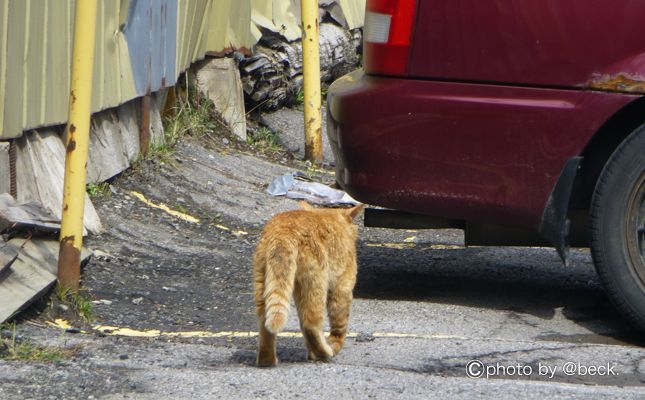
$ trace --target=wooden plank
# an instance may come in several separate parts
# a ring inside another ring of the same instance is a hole
[[[8,242],[18,249],[19,254],[7,273],[0,276],[0,323],[6,321],[26,307],[38,298],[56,282],[56,276],[48,265],[51,261],[56,259],[57,253],[53,247],[42,244],[56,241],[30,240],[25,243],[25,239],[14,239]],[[24,242],[25,248],[19,249]]]
[[[91,121],[91,129],[87,170],[87,174],[88,182],[101,182],[110,178],[120,173],[129,167],[130,163],[123,149],[121,126],[118,121],[117,111],[112,110],[107,110],[94,115]]]
[[[4,272],[8,269],[15,260],[18,254],[18,250],[13,246],[4,242],[0,242],[0,276],[2,276]]]
[[[10,193],[10,164],[9,149],[10,145],[9,142],[0,142],[0,193]]]
[[[60,218],[62,211],[64,175],[64,168],[66,151],[63,142],[56,131],[44,131],[40,132],[32,131],[24,134],[17,142],[17,183],[18,195],[16,200],[20,202],[37,201],[53,212],[56,217]],[[84,204],[84,226],[90,233],[101,233],[102,227],[98,215],[88,195],[86,193]]]
[[[4,193],[0,195],[0,232],[28,230],[34,230],[48,232],[58,232],[60,229],[60,220],[54,216],[45,208],[41,205],[35,202],[30,202],[22,204],[17,204],[11,195]]]
[[[0,323],[10,319],[44,294],[55,284],[57,277],[57,264],[59,245],[58,240],[36,238],[28,239],[15,238],[6,243],[8,245],[16,249],[18,253],[17,257],[5,273],[0,274]],[[81,255],[82,263],[89,258],[91,252],[84,248]]]

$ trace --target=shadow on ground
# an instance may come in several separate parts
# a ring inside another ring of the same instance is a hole
[[[597,278],[587,252],[581,251],[575,253],[570,267],[565,267],[559,263],[554,252],[549,249],[511,248],[460,248],[437,250],[376,248],[364,246],[359,247],[360,268],[355,291],[355,298],[436,303],[500,310],[506,312],[508,317],[518,319],[527,314],[546,320],[554,319],[557,308],[569,320],[593,332],[587,335],[545,335],[539,339],[545,340],[592,343],[645,345],[645,341],[626,323],[609,302]],[[523,322],[537,326],[539,322],[530,322],[523,318]]]

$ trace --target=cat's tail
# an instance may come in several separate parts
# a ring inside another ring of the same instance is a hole
[[[273,244],[269,246],[266,256],[265,286],[264,290],[265,306],[265,327],[272,333],[276,334],[282,330],[286,322],[290,306],[290,300],[293,290],[297,265],[296,263],[297,255],[297,248],[296,244],[285,240]]]

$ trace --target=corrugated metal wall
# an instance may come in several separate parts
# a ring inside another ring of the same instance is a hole
[[[0,16],[2,23],[0,30],[0,89],[2,93],[0,100],[0,119],[3,123],[0,137],[15,137],[20,135],[24,127],[35,127],[41,125],[46,121],[64,121],[67,113],[67,101],[61,101],[69,91],[69,66],[71,58],[71,44],[68,40],[71,34],[72,11],[69,6],[69,1],[57,1],[55,5],[48,0],[34,0],[10,1],[4,0],[0,5]]]
[[[259,26],[279,32],[291,41],[299,37],[299,0],[99,0],[92,108],[94,112],[113,107],[149,92],[174,85],[178,75],[208,52],[219,53],[228,49],[251,49],[259,38]],[[67,119],[73,27],[74,0],[0,0],[0,139],[18,138],[24,130],[65,123]],[[362,25],[365,0],[337,0],[351,29]]]

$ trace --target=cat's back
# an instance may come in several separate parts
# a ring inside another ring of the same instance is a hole
[[[281,237],[304,238],[321,242],[336,238],[342,238],[348,235],[353,236],[354,227],[351,222],[340,217],[337,211],[332,209],[300,210],[301,209],[283,212],[276,215],[265,225],[262,235],[263,238]]]

